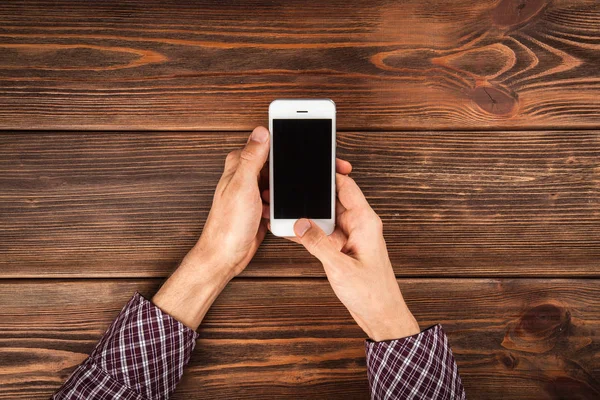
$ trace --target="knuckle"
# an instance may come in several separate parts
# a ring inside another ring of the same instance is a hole
[[[374,218],[374,214],[370,208],[366,207],[361,207],[357,214],[358,219],[362,222],[366,224],[371,224]]]
[[[340,188],[344,187],[354,182],[352,178],[348,176],[339,174],[338,177]]]
[[[253,152],[247,149],[243,149],[240,154],[240,159],[246,161],[252,161],[256,158],[256,154]]]
[[[227,154],[225,162],[226,162],[226,165],[230,164],[236,160],[238,156],[239,152],[239,150],[234,150]]]
[[[375,213],[373,220],[373,225],[377,230],[382,232],[383,230],[383,222],[381,218],[376,214]]]
[[[383,232],[383,221],[370,207],[366,207],[361,210],[359,214],[357,214],[357,220],[362,221],[362,224],[370,229],[372,229],[378,232]]]
[[[310,237],[306,246],[308,250],[312,253],[319,250],[318,249],[323,245],[323,242],[326,237],[327,236],[318,234]]]
[[[345,184],[349,186],[357,186],[356,182],[355,181],[352,177],[348,176],[345,176]]]

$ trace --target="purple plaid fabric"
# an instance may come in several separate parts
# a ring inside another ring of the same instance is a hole
[[[183,373],[184,366],[189,362],[198,334],[162,311],[140,295],[136,293],[106,332],[88,359],[78,367],[52,399],[167,399],[174,390]]]
[[[466,397],[456,364],[446,336],[440,325],[436,325],[418,334],[403,339],[380,342],[366,341],[366,350],[368,375],[372,399],[465,399]]]
[[[133,400],[166,399],[172,394],[183,373],[184,366],[189,362],[198,334],[171,317],[136,293],[109,328],[92,353],[72,374],[52,399],[102,400],[115,399]],[[441,326],[437,325],[419,334],[403,339],[381,342],[366,341],[368,375],[372,399],[466,399],[456,364]]]

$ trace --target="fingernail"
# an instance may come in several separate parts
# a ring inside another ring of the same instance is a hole
[[[303,237],[306,232],[311,228],[311,224],[309,220],[307,219],[299,219],[295,224],[295,231],[298,237]]]
[[[251,136],[252,140],[260,143],[264,143],[267,141],[268,137],[268,133],[266,129],[258,129],[254,130]]]

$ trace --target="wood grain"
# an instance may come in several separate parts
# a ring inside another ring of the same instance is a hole
[[[134,291],[151,296],[168,275],[200,234],[226,153],[244,144],[248,130],[267,121],[267,105],[275,98],[330,97],[338,104],[339,154],[354,163],[353,175],[383,220],[390,255],[404,295],[423,328],[441,322],[449,336],[469,399],[600,399],[600,174],[600,3],[594,0],[442,0],[428,1],[346,0],[289,2],[249,0],[226,2],[180,0],[108,1],[0,1],[0,399],[47,399],[85,357]],[[173,398],[177,399],[222,398],[368,399],[363,335],[324,280],[320,264],[298,245],[268,236],[249,268],[228,286],[208,315],[190,365]]]
[[[600,135],[597,131],[533,132],[458,132],[344,133],[339,135],[338,152],[355,165],[353,175],[376,210],[382,217],[390,254],[398,276],[600,276]],[[8,133],[0,135],[0,275],[6,277],[138,277],[167,276],[199,236],[227,153],[245,143],[246,134],[220,133]],[[244,275],[249,276],[323,276],[321,265],[300,246],[269,235]]]
[[[234,3],[190,0],[104,1],[55,0],[0,3],[0,127],[7,129],[247,130],[266,122],[267,106],[274,98],[307,97],[331,97],[338,105],[338,123],[341,130],[597,127],[600,120],[600,104],[598,70],[600,42],[600,3],[594,0],[472,0],[403,1],[367,0],[303,1],[301,7],[294,2],[243,0]]]
[[[399,281],[408,303],[423,328],[441,322],[448,334],[469,399],[594,399],[600,397],[600,287],[597,280],[477,279],[411,279]],[[189,367],[174,397],[178,399],[223,398],[368,398],[364,353],[363,334],[334,295],[326,281],[319,279],[251,280],[237,279],[230,284],[212,308],[200,330],[201,335]],[[137,290],[151,297],[160,281],[97,280],[59,281],[52,280],[18,281],[0,283],[1,320],[0,325],[0,399],[46,398],[62,383],[77,364],[83,360],[128,298]]]

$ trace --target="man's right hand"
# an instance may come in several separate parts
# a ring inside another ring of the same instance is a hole
[[[336,188],[338,200],[336,207],[336,229],[329,237],[314,223],[307,219],[298,220],[294,228],[298,241],[312,254],[321,261],[329,281],[336,295],[347,308],[354,319],[371,339],[377,341],[396,339],[420,333],[418,324],[406,305],[401,293],[388,255],[383,233],[382,221],[370,206],[354,180],[348,176],[338,173],[336,177]]]

